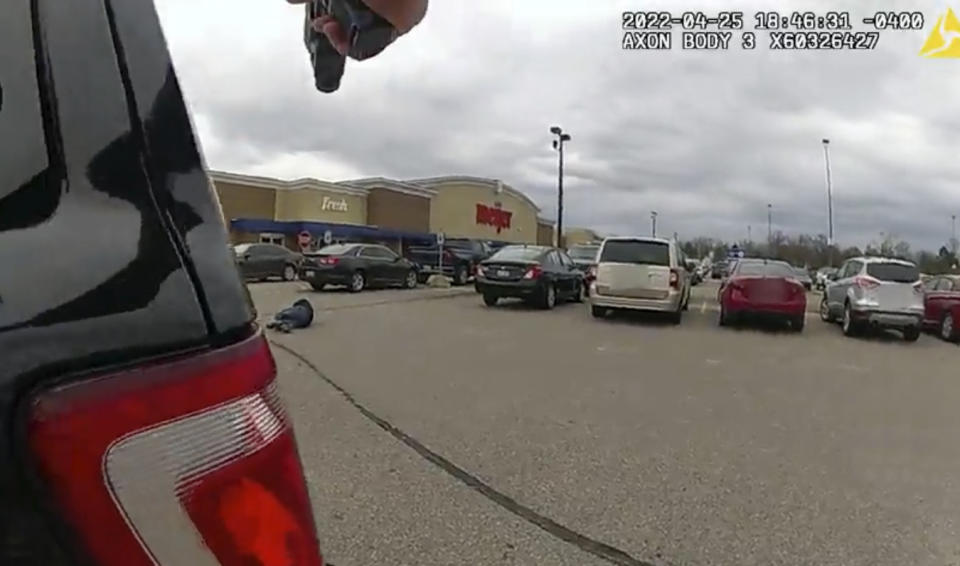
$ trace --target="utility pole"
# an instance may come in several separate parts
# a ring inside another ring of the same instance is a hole
[[[656,237],[656,222],[658,213],[656,211],[652,211],[651,213],[652,227],[652,237]]]
[[[556,241],[556,247],[563,247],[563,184],[564,162],[564,143],[571,140],[571,136],[563,132],[562,128],[555,126],[550,128],[550,132],[558,137],[552,141],[553,149],[558,150],[559,156],[558,181],[558,196],[557,219],[556,233],[555,237]]]

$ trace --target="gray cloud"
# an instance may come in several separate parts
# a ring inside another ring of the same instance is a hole
[[[884,32],[874,53],[770,52],[762,44],[756,51],[640,53],[620,51],[619,10],[637,7],[620,0],[604,3],[525,2],[522,9],[508,0],[434,2],[426,22],[379,58],[350,66],[341,92],[327,97],[313,91],[299,32],[300,12],[279,0],[209,0],[201,10],[183,0],[168,0],[160,6],[184,88],[195,115],[211,167],[289,177],[306,175],[333,179],[356,175],[406,177],[463,174],[501,178],[528,193],[551,216],[555,215],[556,158],[546,129],[556,123],[573,133],[567,160],[567,223],[622,233],[648,230],[650,210],[658,210],[663,231],[741,239],[751,224],[755,240],[766,236],[766,203],[773,203],[776,228],[789,232],[826,232],[826,200],[821,137],[832,139],[837,235],[843,244],[862,245],[883,231],[909,239],[914,247],[937,248],[949,235],[951,211],[960,210],[957,96],[960,80],[955,61],[929,61],[915,56],[924,36],[916,32]],[[940,3],[911,4],[933,22]],[[895,3],[863,9],[850,2],[855,19]],[[804,4],[797,9],[838,10],[836,3]],[[755,8],[744,8],[750,26]]]

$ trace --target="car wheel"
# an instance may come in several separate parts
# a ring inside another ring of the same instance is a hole
[[[355,293],[360,292],[365,288],[365,274],[361,271],[357,271],[352,274],[349,289],[350,287],[350,291]]]
[[[920,328],[917,326],[905,327],[902,332],[905,341],[910,342],[915,342],[919,339],[920,335]]]
[[[607,309],[603,307],[591,305],[591,313],[594,318],[601,318],[605,317],[607,313]]]
[[[819,309],[819,312],[821,320],[828,323],[836,322],[830,312],[829,305],[827,301],[826,296],[824,296],[821,301]]]
[[[790,325],[791,329],[795,332],[802,332],[805,324],[805,315],[798,315],[790,320]]]
[[[316,291],[323,291],[325,288],[325,284],[323,283],[310,283],[311,287]]]
[[[583,303],[585,299],[586,295],[585,286],[582,280],[578,285],[577,290],[574,297],[574,301],[578,303]]]
[[[291,281],[295,280],[297,275],[296,268],[292,265],[287,264],[284,268],[282,273],[282,277],[284,281]]]
[[[489,294],[483,294],[483,300],[486,305],[490,307],[496,306],[498,302],[499,297],[495,295]]]
[[[543,309],[548,310],[553,309],[556,304],[556,290],[554,285],[548,284],[545,288],[542,295],[542,300],[541,305]]]
[[[842,330],[844,335],[849,336],[853,336],[857,335],[859,328],[855,321],[853,320],[850,305],[845,304],[842,322]]]
[[[469,277],[469,272],[467,266],[461,265],[455,269],[453,284],[459,286],[466,285],[468,281]]]
[[[405,279],[405,287],[408,289],[413,289],[417,287],[418,283],[418,273],[414,270],[410,270]]]
[[[939,334],[944,341],[955,343],[958,341],[958,336],[956,331],[955,324],[952,314],[948,312],[943,317],[941,322]]]

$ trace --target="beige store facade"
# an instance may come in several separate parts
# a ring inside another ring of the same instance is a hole
[[[421,245],[435,241],[437,234],[442,232],[449,238],[468,238],[500,243],[531,243],[550,244],[553,238],[553,223],[539,217],[539,208],[530,198],[510,185],[491,179],[461,176],[437,177],[404,181],[381,178],[358,179],[333,183],[314,179],[299,179],[291,181],[221,172],[210,172],[233,243],[259,241],[280,243],[296,250],[298,233],[309,232],[315,239],[330,231],[337,240],[378,241],[399,250],[407,245]]]

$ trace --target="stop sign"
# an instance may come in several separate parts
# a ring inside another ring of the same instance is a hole
[[[301,247],[308,247],[312,240],[312,237],[310,233],[306,231],[298,233],[298,242]]]

